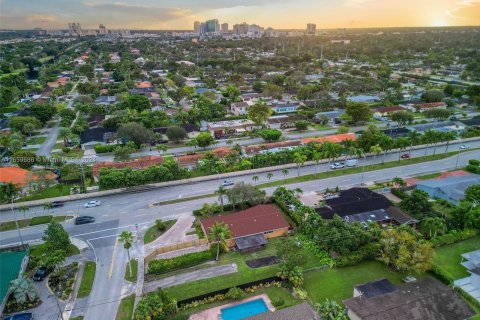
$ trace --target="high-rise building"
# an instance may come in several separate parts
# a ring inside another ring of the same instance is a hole
[[[208,20],[205,22],[206,28],[205,32],[208,33],[216,33],[220,31],[220,27],[218,19],[210,19],[212,20]]]
[[[258,25],[254,24],[248,26],[248,31],[247,33],[248,37],[254,38],[258,38],[264,35],[264,28]]]
[[[104,35],[108,33],[107,29],[106,28],[103,24],[100,24],[99,27],[99,33],[100,35]]]
[[[193,29],[195,33],[200,33],[200,27],[201,23],[199,21],[195,21],[194,24],[194,29]]]
[[[81,28],[80,23],[71,22],[73,23],[68,23],[69,31],[70,34],[80,35],[81,33]]]
[[[306,34],[309,35],[315,35],[316,33],[316,24],[312,23],[308,23],[307,25],[307,29]]]
[[[224,33],[228,33],[228,23],[222,23],[221,26],[221,32]]]
[[[240,24],[235,24],[233,27],[233,33],[237,35],[247,35],[247,34],[249,30],[249,25],[245,22],[244,22]]]

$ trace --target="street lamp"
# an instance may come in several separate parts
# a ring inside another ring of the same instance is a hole
[[[14,200],[14,196],[12,196],[11,207],[12,215],[13,215],[15,219],[15,223],[17,231],[19,235],[22,247],[23,248],[24,248],[24,244],[23,240],[19,227],[17,218],[15,214],[14,213],[13,204]]]
[[[459,160],[460,152],[461,152],[461,148],[459,148],[458,151],[456,162],[455,169],[457,169]]]

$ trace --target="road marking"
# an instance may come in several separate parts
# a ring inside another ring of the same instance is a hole
[[[111,262],[108,275],[108,279],[110,279],[112,276],[114,263],[115,261],[116,250],[118,245],[118,236],[115,241],[114,248],[113,250]]]

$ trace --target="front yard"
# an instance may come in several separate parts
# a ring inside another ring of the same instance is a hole
[[[447,245],[436,249],[436,254],[434,260],[434,264],[442,269],[446,274],[450,276],[452,280],[455,280],[469,276],[469,274],[464,267],[460,264],[461,260],[461,254],[469,252],[480,249],[480,236],[477,236],[461,242],[450,245]]]

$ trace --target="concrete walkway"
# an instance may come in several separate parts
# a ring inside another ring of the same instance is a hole
[[[145,283],[144,288],[144,292],[147,293],[152,292],[156,290],[160,287],[164,288],[186,283],[199,280],[212,278],[217,277],[223,275],[235,273],[237,272],[237,265],[234,263],[231,264],[221,265],[180,274],[149,282]]]

